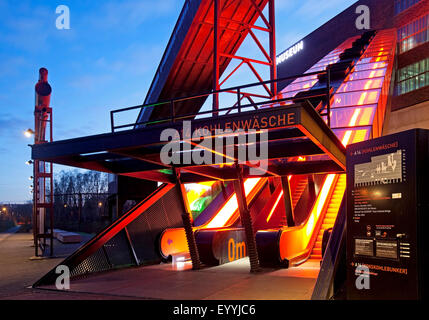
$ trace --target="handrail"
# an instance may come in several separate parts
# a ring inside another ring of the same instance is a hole
[[[273,99],[273,97],[264,96],[255,94],[259,98],[265,98],[268,100],[255,102],[251,100],[251,103],[243,105],[241,100],[248,96],[253,98],[253,94],[244,92],[243,89],[250,88],[296,79],[326,74],[327,76],[326,93],[309,96],[300,99],[306,100],[319,97],[328,97],[327,102],[327,111],[320,116],[326,116],[328,125],[330,127],[330,100],[331,96],[330,79],[330,72],[328,70],[308,73],[259,82],[217,90],[184,97],[180,97],[164,101],[118,109],[110,111],[111,131],[114,132],[119,129],[132,128],[154,124],[169,123],[173,123],[179,120],[183,120],[212,113],[215,116],[219,116],[219,112],[227,112],[236,111],[240,113],[245,109],[253,107],[257,110],[259,106],[270,105],[299,99],[294,97]],[[176,115],[176,103],[204,98],[221,93],[236,93],[236,102],[232,107],[187,114]],[[150,121],[144,121],[121,125],[115,125],[115,116],[116,114],[133,110],[147,108],[155,108],[162,106],[169,106],[169,110],[170,116]]]

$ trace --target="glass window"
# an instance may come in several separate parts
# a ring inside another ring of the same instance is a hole
[[[370,90],[368,91],[358,92],[344,93],[336,94],[335,97],[333,105],[332,103],[332,108],[336,108],[348,106],[361,106],[371,104],[375,104],[378,102],[381,90]]]
[[[331,128],[341,128],[353,126],[368,126],[372,124],[377,106],[377,104],[358,108],[353,107],[333,109],[331,117]]]
[[[395,0],[395,15],[397,15],[402,12],[406,10],[417,3],[421,1],[422,0]]]
[[[355,91],[373,89],[378,89],[382,87],[383,82],[384,78],[379,78],[375,79],[370,79],[364,80],[350,81],[344,82],[340,87],[337,92],[339,93]]]
[[[387,62],[382,62],[378,63],[373,63],[357,64],[354,69],[354,71],[361,71],[379,69],[388,67],[387,66]]]
[[[348,80],[351,81],[355,80],[370,79],[381,77],[384,77],[386,73],[386,69],[379,69],[375,70],[371,70],[355,72],[350,75]]]
[[[429,15],[426,15],[419,18],[413,22],[403,27],[398,29],[398,40],[400,44],[400,53],[408,51],[421,44],[428,42],[429,38]]]
[[[399,70],[398,71],[397,82],[398,80],[396,91],[398,95],[404,94],[424,87],[429,85],[429,79],[428,81],[429,73],[429,58],[427,58],[411,65],[405,67]]]

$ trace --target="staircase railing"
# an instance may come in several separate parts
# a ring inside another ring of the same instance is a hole
[[[246,89],[269,85],[275,83],[286,82],[302,78],[314,76],[327,76],[326,87],[326,92],[324,93],[306,96],[303,100],[308,100],[316,98],[327,98],[327,105],[325,111],[319,115],[327,118],[327,123],[330,127],[330,114],[331,96],[330,74],[329,70],[309,73],[249,84],[189,96],[176,98],[151,104],[139,105],[110,111],[111,127],[111,131],[114,132],[118,130],[128,130],[149,125],[173,123],[177,121],[191,120],[198,116],[218,116],[222,113],[228,114],[234,111],[239,113],[247,111],[250,108],[258,109],[262,107],[267,107],[292,101],[298,99],[294,97],[287,97],[283,98],[281,92],[277,96],[271,97],[264,95],[247,94]],[[206,99],[215,95],[223,94],[221,93],[234,94],[236,100],[232,107],[220,108],[215,111],[212,110],[195,112],[186,114],[180,114],[177,106],[179,103],[188,102],[194,100]],[[119,125],[115,125],[117,115],[122,113],[145,109],[146,108],[163,108],[163,111],[167,111],[170,116],[148,121],[136,122]],[[242,103],[243,98],[247,98],[249,102],[247,105]],[[254,100],[255,97],[263,100],[259,101]]]

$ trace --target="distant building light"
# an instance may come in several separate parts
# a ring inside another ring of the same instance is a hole
[[[305,42],[301,41],[300,42],[296,44],[277,57],[277,65],[281,64],[282,63],[295,55],[304,49],[304,43]]]

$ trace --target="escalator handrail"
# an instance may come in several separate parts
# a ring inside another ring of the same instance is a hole
[[[335,178],[327,196],[327,200],[324,205],[322,209],[322,213],[321,213],[314,229],[313,233],[307,246],[304,250],[291,257],[288,258],[290,266],[296,265],[295,266],[303,263],[308,260],[311,254],[313,248],[317,239],[319,229],[320,230],[330,202],[329,200],[334,192],[336,188],[340,175],[336,174]],[[306,226],[311,216],[310,214],[304,223],[297,227],[288,228],[282,232],[291,232],[298,229]],[[316,201],[314,205],[318,204]],[[314,206],[311,210],[313,211]]]
[[[311,300],[325,300],[329,298],[330,289],[334,281],[336,271],[339,263],[340,251],[342,244],[344,244],[346,229],[346,197],[344,197],[341,204],[340,209],[329,240],[322,261],[321,267],[312,296]]]

